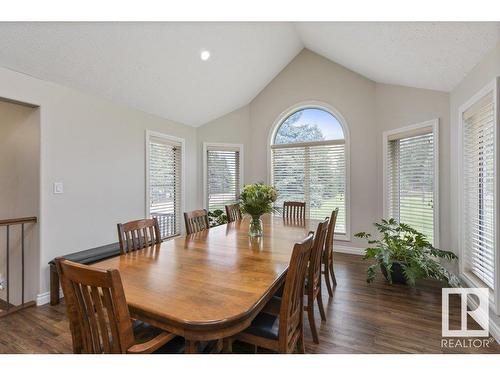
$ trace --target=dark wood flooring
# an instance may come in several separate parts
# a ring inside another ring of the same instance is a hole
[[[423,282],[412,288],[402,285],[390,285],[380,276],[372,286],[365,283],[365,273],[367,264],[359,255],[335,254],[335,270],[338,284],[335,290],[333,298],[329,299],[325,287],[323,293],[328,321],[320,323],[320,315],[316,312],[316,320],[319,326],[320,344],[315,346],[312,340],[307,320],[305,321],[306,353],[500,353],[500,346],[493,341],[489,344],[489,348],[458,348],[450,349],[441,347],[441,296],[440,284],[433,282]],[[28,308],[0,319],[0,353],[71,353],[71,338],[65,313],[65,305],[47,306]],[[459,316],[458,303],[453,303],[452,308],[451,326],[458,326]],[[249,348],[244,345],[235,345],[235,352],[246,352]]]

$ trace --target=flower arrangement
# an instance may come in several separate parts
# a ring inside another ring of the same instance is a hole
[[[240,207],[243,213],[253,216],[260,215],[267,213],[271,213],[273,209],[272,203],[276,201],[277,197],[277,192],[274,187],[260,183],[245,185],[241,194],[240,195]]]
[[[272,186],[261,183],[257,183],[255,184],[245,185],[241,194],[240,195],[240,207],[242,212],[252,216],[252,220],[249,229],[249,235],[253,237],[262,236],[262,223],[260,216],[264,214],[273,212],[273,204],[276,200],[278,195],[276,189]]]

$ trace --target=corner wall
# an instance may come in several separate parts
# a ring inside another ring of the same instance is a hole
[[[459,211],[460,193],[458,189],[459,183],[459,166],[458,161],[460,156],[458,147],[459,139],[458,129],[459,125],[459,108],[485,86],[496,78],[500,76],[500,42],[496,47],[476,65],[458,85],[453,90],[450,95],[450,107],[451,129],[450,140],[451,144],[450,151],[451,168],[450,185],[450,228],[451,248],[458,253],[459,249],[460,223]],[[490,309],[490,332],[500,343],[500,318]]]
[[[0,219],[8,219],[35,216],[39,217],[39,192],[40,136],[39,109],[7,102],[0,100]],[[22,249],[21,244],[22,238],[20,225],[11,225],[9,231],[9,302],[14,305],[20,305],[22,301]],[[37,224],[25,224],[25,275],[38,275],[39,261],[39,228]],[[0,229],[0,278],[7,280],[6,247],[6,239],[7,227],[3,225]],[[27,278],[24,288],[25,294],[25,302],[34,300],[38,291],[39,282],[38,278]],[[0,298],[6,300],[6,288],[0,292]]]

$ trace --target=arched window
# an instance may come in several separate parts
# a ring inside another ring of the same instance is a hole
[[[281,209],[284,201],[306,201],[306,217],[313,219],[323,219],[330,216],[333,209],[340,208],[336,226],[337,237],[348,236],[347,208],[348,204],[347,183],[347,171],[346,128],[340,115],[334,115],[333,110],[317,106],[308,106],[289,111],[279,120],[271,138],[271,183],[277,188],[279,196],[276,206]]]

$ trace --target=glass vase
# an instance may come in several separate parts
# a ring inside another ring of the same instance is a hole
[[[262,237],[263,233],[263,223],[259,214],[254,216],[253,215],[249,226],[249,236],[252,237]]]

